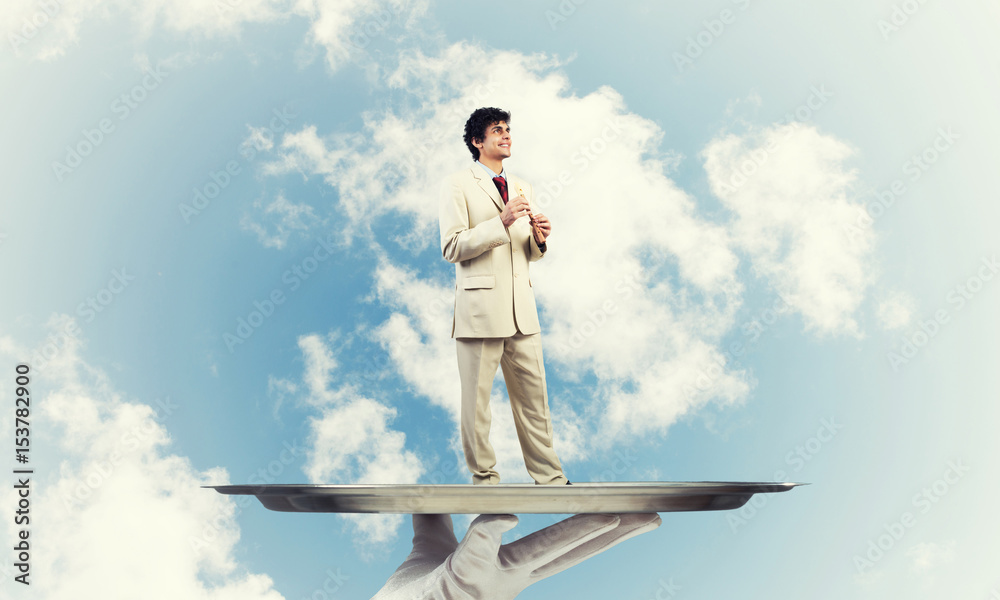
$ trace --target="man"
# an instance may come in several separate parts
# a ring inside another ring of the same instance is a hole
[[[510,114],[497,108],[481,108],[474,111],[466,123],[464,139],[476,163],[448,177],[441,190],[440,226],[443,257],[456,265],[456,296],[452,335],[456,340],[461,386],[461,431],[464,453],[475,484],[499,484],[495,453],[488,439],[491,421],[489,398],[498,365],[502,367],[519,440],[527,470],[537,484],[568,484],[552,443],[552,428],[548,405],[538,319],[528,271],[529,262],[539,260],[544,255],[551,224],[545,216],[532,210],[532,186],[505,171],[502,161],[511,156]]]

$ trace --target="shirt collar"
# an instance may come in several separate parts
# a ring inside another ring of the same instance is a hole
[[[507,176],[504,168],[498,176],[494,171],[478,160],[476,160],[477,165],[478,164],[489,174],[490,178],[494,178],[500,176],[507,180]]]

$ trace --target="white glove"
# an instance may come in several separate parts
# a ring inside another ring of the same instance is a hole
[[[502,533],[513,528],[519,520],[513,515],[480,515],[471,523],[461,545],[456,540],[450,515],[413,515],[414,538],[412,552],[372,600],[467,600],[476,599],[511,600],[533,583],[562,571],[604,551],[625,540],[658,527],[662,521],[656,513],[645,514],[595,514],[577,515],[505,545],[501,545]]]

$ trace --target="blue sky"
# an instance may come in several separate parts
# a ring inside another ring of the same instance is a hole
[[[533,266],[558,450],[573,481],[794,480],[812,484],[729,513],[665,514],[662,527],[523,592],[522,598],[658,598],[769,597],[779,588],[809,598],[996,597],[996,463],[998,294],[996,140],[1000,134],[996,2],[847,2],[819,5],[739,0],[686,6],[558,1],[506,6],[500,12],[461,2],[262,0],[195,6],[177,0],[9,3],[0,10],[0,84],[3,94],[0,236],[0,349],[8,376],[0,394],[12,407],[15,364],[32,366],[33,557],[31,590],[13,583],[12,552],[0,557],[5,587],[38,599],[105,593],[112,577],[124,597],[369,598],[409,553],[409,519],[279,514],[200,489],[199,485],[256,482],[466,482],[457,431],[457,371],[450,325],[452,269],[440,256],[436,216],[439,182],[470,160],[459,135],[468,113],[485,104],[511,109],[514,146],[507,168],[532,182],[553,225],[552,254]],[[505,481],[527,481],[498,379],[493,436]],[[558,518],[524,515],[511,540]],[[0,414],[6,441],[15,416]],[[4,518],[4,540],[17,533]],[[17,504],[9,486],[3,506]]]

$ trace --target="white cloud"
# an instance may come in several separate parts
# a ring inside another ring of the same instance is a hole
[[[414,387],[418,393],[430,399],[433,404],[442,408],[457,421],[460,410],[460,392],[455,344],[450,337],[454,297],[452,284],[439,283],[419,276],[412,271],[384,260],[375,271],[375,289],[379,302],[395,311],[375,332],[375,338],[389,354],[395,364],[402,369],[399,374]]]
[[[249,134],[244,140],[241,145],[241,153],[247,153],[253,157],[253,152],[262,151],[270,151],[274,145],[274,135],[270,127],[254,127],[248,125]]]
[[[918,543],[908,549],[906,553],[907,558],[910,559],[910,571],[917,573],[927,573],[940,566],[947,564],[953,563],[955,559],[955,541],[951,541],[942,544],[932,543]]]
[[[731,228],[734,242],[750,256],[754,272],[766,280],[803,316],[807,328],[822,334],[861,334],[854,315],[874,277],[870,256],[874,238],[870,225],[857,226],[858,216],[865,209],[854,193],[856,173],[843,165],[852,152],[847,145],[831,136],[821,134],[815,127],[794,123],[768,127],[742,135],[728,134],[712,141],[703,152],[706,170],[712,190],[735,215]]]
[[[311,403],[318,406],[328,404],[335,401],[338,395],[335,391],[330,389],[333,371],[337,368],[338,364],[331,349],[320,336],[314,334],[299,337],[298,345],[306,360],[303,382],[307,387],[309,394],[306,399]],[[336,335],[332,335],[327,338],[333,344],[338,339]]]
[[[274,398],[273,414],[276,420],[279,420],[280,411],[283,404],[287,397],[293,397],[298,391],[298,386],[293,382],[289,380],[281,378],[277,378],[270,374],[268,381],[268,395]]]
[[[310,424],[316,439],[306,470],[308,476],[313,482],[368,483],[376,484],[393,483],[414,483],[422,470],[413,453],[405,451],[405,434],[389,429],[385,425],[396,416],[396,411],[368,398],[360,397],[343,406],[325,409],[320,417],[311,419]]]
[[[255,215],[245,214],[241,220],[241,227],[245,230],[254,233],[263,246],[278,249],[283,249],[292,235],[297,232],[303,234],[320,222],[312,206],[303,203],[297,204],[289,201],[283,193],[279,193],[265,208],[261,200],[255,201],[253,205]]]
[[[186,457],[168,452],[170,439],[165,422],[173,410],[184,410],[183,405],[158,412],[149,404],[124,399],[104,373],[90,366],[79,355],[79,341],[69,337],[41,373],[33,372],[33,419],[46,425],[32,432],[46,464],[59,466],[35,472],[31,514],[45,516],[31,522],[31,586],[39,598],[57,599],[102,593],[119,598],[281,599],[269,576],[250,572],[235,559],[235,547],[240,534],[234,500],[199,486],[229,482],[226,471],[218,467],[199,472]],[[7,363],[31,353],[7,339],[0,347]],[[5,539],[14,539],[13,524],[5,520],[0,529]],[[52,327],[64,330],[69,317],[61,316],[50,321]],[[13,489],[3,492],[5,505],[16,505]]]
[[[294,7],[295,13],[308,17],[312,23],[309,32],[311,40],[325,49],[327,63],[331,69],[335,69],[367,49],[374,39],[388,35],[391,31],[408,24],[426,11],[428,4],[427,0],[296,0]]]
[[[65,0],[14,0],[4,3],[0,9],[0,30],[6,33],[16,53],[20,56],[41,60],[53,60],[64,56],[69,48],[79,42],[81,31],[88,22],[107,19],[113,14],[125,14],[133,20],[139,31],[139,37],[148,38],[155,29],[181,34],[191,33],[207,37],[237,35],[244,24],[270,22],[287,18],[289,0],[255,0],[223,1],[207,4],[193,0],[92,0],[85,2],[69,2]]]
[[[306,462],[303,469],[312,483],[404,484],[417,482],[424,472],[422,462],[412,451],[406,450],[406,434],[388,427],[397,415],[397,411],[375,400],[360,395],[350,386],[332,387],[337,383],[334,372],[338,366],[332,346],[338,338],[331,336],[325,340],[314,333],[299,337],[299,347],[305,363],[303,382],[308,394],[304,401],[319,408],[319,414],[309,419],[310,436]],[[401,515],[344,515],[363,535],[355,540],[363,546],[391,540],[403,521]]]
[[[878,318],[883,329],[888,330],[898,330],[908,326],[912,319],[913,314],[915,310],[915,302],[913,298],[904,292],[895,291],[887,295],[887,297],[878,304]]]
[[[89,22],[108,19],[112,14],[123,14],[134,22],[140,41],[148,38],[157,30],[183,35],[192,34],[209,38],[238,36],[245,25],[259,23],[279,23],[294,16],[309,20],[309,41],[325,50],[327,63],[333,70],[354,59],[363,57],[372,40],[403,30],[426,11],[427,0],[221,0],[207,4],[196,0],[89,0],[85,2],[68,2],[64,0],[11,0],[0,5],[0,27],[17,55],[38,60],[53,60],[61,57],[80,40],[81,33]]]

